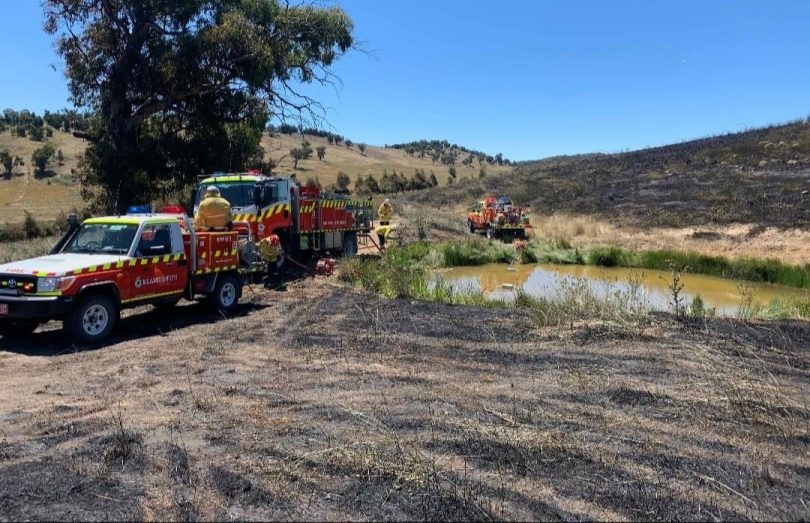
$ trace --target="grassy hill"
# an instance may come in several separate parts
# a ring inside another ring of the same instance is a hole
[[[530,205],[536,214],[566,213],[591,215],[609,221],[648,227],[679,227],[711,224],[752,223],[782,227],[804,227],[810,224],[810,122],[802,121],[659,147],[615,154],[595,154],[557,157],[520,164],[511,176],[485,179],[461,186],[441,188],[432,192],[414,195],[414,199],[423,203],[451,205],[455,202],[472,202],[484,193],[507,192],[516,200]]]
[[[40,143],[13,135],[8,131],[0,133],[0,150],[8,150],[12,155],[21,157],[26,164],[14,168],[11,178],[0,178],[0,223],[16,223],[24,221],[24,210],[31,212],[38,220],[52,220],[60,213],[83,207],[79,184],[71,173],[88,142],[56,129],[51,137]],[[420,168],[429,175],[432,169],[442,186],[448,181],[448,167],[438,162],[434,165],[429,158],[408,155],[404,150],[379,147],[368,145],[362,154],[356,144],[349,148],[344,145],[330,145],[324,137],[303,136],[313,147],[326,146],[326,153],[322,162],[313,152],[312,159],[299,161],[298,169],[294,169],[290,149],[301,146],[301,135],[274,134],[265,136],[262,141],[267,157],[278,161],[277,174],[294,174],[303,183],[309,178],[315,178],[324,186],[334,183],[340,171],[348,174],[353,182],[360,175],[365,176],[372,175],[380,179],[383,173],[402,173],[409,178]],[[63,166],[52,160],[45,174],[38,174],[31,163],[31,153],[45,143],[49,143],[56,149],[61,149],[65,158]],[[457,164],[457,178],[478,177],[479,166],[469,167]],[[510,166],[486,165],[487,175],[499,175],[512,171]]]
[[[65,212],[84,206],[80,193],[80,188],[71,172],[76,166],[79,158],[86,146],[86,142],[62,131],[54,131],[53,136],[42,142],[36,142],[26,137],[12,136],[10,132],[0,133],[0,150],[8,150],[12,156],[18,156],[23,159],[24,165],[15,167],[10,178],[5,176],[0,176],[0,223],[12,223],[23,222],[25,210],[30,211],[37,219],[52,220],[61,212]],[[61,150],[64,156],[64,163],[60,166],[53,158],[45,173],[38,173],[30,160],[33,150],[49,142],[56,150]]]

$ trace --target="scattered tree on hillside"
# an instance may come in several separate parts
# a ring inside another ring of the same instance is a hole
[[[27,133],[27,129],[25,127],[21,126],[17,126],[16,129],[16,133],[18,137],[26,137]]]
[[[32,157],[32,161],[38,171],[43,172],[46,170],[48,163],[55,153],[54,148],[49,144],[45,144],[45,145],[34,150]]]
[[[85,194],[109,212],[121,212],[133,202],[155,196],[156,180],[165,179],[181,188],[199,173],[247,167],[255,158],[255,151],[271,114],[282,119],[292,114],[315,119],[324,111],[313,99],[297,95],[299,82],[331,83],[328,67],[353,46],[353,22],[340,8],[309,5],[290,6],[274,0],[247,2],[220,0],[165,2],[134,0],[44,0],[45,29],[56,37],[56,47],[64,59],[72,102],[97,114],[86,133],[91,142],[78,168],[84,187],[99,189]],[[249,133],[237,129],[238,144],[231,143],[233,125],[249,127]]]
[[[29,138],[33,141],[42,141],[44,137],[44,131],[42,127],[35,126],[30,128],[29,134]]]
[[[330,145],[334,144],[334,137],[332,135],[328,135],[330,136],[327,136],[327,141]]]
[[[429,179],[429,181],[431,186],[434,187],[438,186],[438,181],[433,171],[432,170]]]
[[[350,177],[345,172],[339,172],[336,181],[336,185],[338,189],[344,191],[348,190],[351,183]]]
[[[436,152],[435,152],[431,154],[431,160],[433,165],[435,165],[436,161],[439,160],[440,156],[441,156],[440,153]]]
[[[48,139],[49,138],[53,136],[53,130],[50,126],[44,128],[45,130],[45,135]]]
[[[456,173],[456,169],[454,166],[450,166],[448,169],[448,173],[451,179],[452,179],[456,178],[457,172]]]
[[[13,165],[13,159],[10,153],[6,150],[2,150],[0,153],[0,162],[5,170],[5,175],[10,176],[12,171]]]
[[[317,147],[316,148],[317,156],[320,161],[324,161],[323,160],[325,156],[326,148],[325,146],[319,146]]]
[[[366,147],[367,146],[363,143],[358,144],[358,146],[361,153],[361,155],[365,153]]]
[[[352,140],[348,139],[345,140],[345,145],[347,149],[349,149],[351,148],[353,144]]]
[[[59,167],[64,165],[64,157],[63,153],[61,149],[59,149],[56,155]]]
[[[502,153],[497,153],[495,157],[495,160],[498,165],[503,165],[504,163],[504,159]]]
[[[294,169],[297,169],[298,164],[299,160],[306,160],[310,158],[312,154],[312,149],[309,142],[303,140],[301,147],[291,149],[290,154],[294,161]]]
[[[479,178],[483,178],[486,177],[486,168],[483,166],[482,165],[479,171]]]

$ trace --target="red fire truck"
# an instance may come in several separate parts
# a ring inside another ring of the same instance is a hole
[[[191,207],[196,211],[208,187],[216,186],[222,195],[231,205],[235,221],[243,221],[249,224],[257,241],[272,234],[278,235],[285,253],[292,258],[327,252],[346,255],[356,254],[358,247],[358,235],[368,233],[373,226],[373,210],[371,200],[358,200],[344,194],[324,193],[316,186],[306,185],[300,186],[293,177],[264,175],[255,171],[242,174],[227,174],[217,173],[200,181],[193,194]]]

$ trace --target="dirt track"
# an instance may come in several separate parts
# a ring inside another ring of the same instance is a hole
[[[810,519],[810,412],[806,403],[810,386],[810,326],[806,323],[741,324],[726,320],[684,325],[662,315],[646,326],[577,325],[536,330],[528,317],[506,311],[381,299],[322,280],[308,280],[283,292],[247,291],[241,316],[223,320],[194,303],[163,314],[144,309],[128,313],[111,344],[78,352],[61,341],[58,330],[39,332],[23,344],[0,341],[0,519],[537,519]]]

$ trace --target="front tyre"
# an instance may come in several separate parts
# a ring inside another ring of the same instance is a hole
[[[80,343],[96,343],[102,341],[111,333],[118,319],[118,311],[114,301],[104,295],[92,294],[81,299],[75,309],[68,314],[63,323],[64,329],[71,340]]]
[[[238,302],[242,292],[242,285],[240,280],[235,276],[231,274],[226,274],[219,277],[216,284],[213,292],[209,297],[209,304],[216,310],[225,313],[232,313],[238,308]]]
[[[475,233],[476,231],[473,221],[468,219],[467,223],[469,230],[470,233]]]

